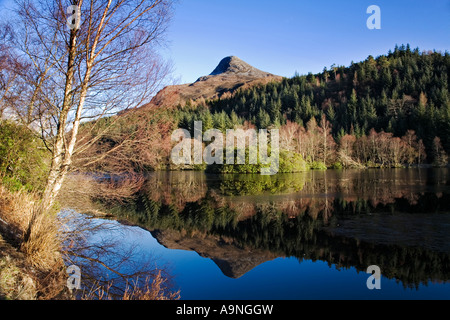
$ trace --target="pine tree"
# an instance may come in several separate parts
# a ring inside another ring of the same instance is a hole
[[[270,117],[268,113],[262,109],[260,109],[256,120],[256,124],[259,129],[266,129],[270,127],[271,121]]]
[[[367,111],[367,117],[368,125],[371,127],[376,127],[377,125],[377,121],[378,117],[374,101],[372,101],[372,99],[368,98],[370,99],[368,104]]]
[[[208,108],[207,110],[202,113],[201,118],[202,123],[203,127],[203,132],[205,132],[208,130],[213,129],[214,125],[213,117],[212,116]]]
[[[327,111],[327,115],[328,119],[332,124],[334,123],[336,118],[336,114],[334,109],[332,105],[330,105]]]
[[[235,128],[241,125],[242,125],[242,121],[241,120],[238,116],[235,111],[232,111],[230,116],[230,120],[233,128]]]
[[[357,90],[353,89],[349,100],[347,104],[348,114],[348,119],[350,123],[351,124],[355,124],[357,120],[357,111],[358,101],[356,91]]]

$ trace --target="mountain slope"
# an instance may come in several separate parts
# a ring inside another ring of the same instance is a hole
[[[280,81],[284,78],[260,70],[253,67],[235,56],[231,56],[223,59],[210,75],[201,77],[195,82],[191,84],[186,84],[169,86],[160,91],[145,108],[163,107],[170,108],[179,105],[184,105],[188,100],[195,104],[202,101],[230,97],[236,90],[250,88],[255,85],[268,83],[274,81]]]

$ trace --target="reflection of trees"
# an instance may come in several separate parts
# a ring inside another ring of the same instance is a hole
[[[220,180],[209,181],[209,188],[218,189],[220,193],[226,196],[230,196],[253,195],[269,193],[276,194],[297,192],[303,189],[306,181],[305,180],[306,176],[301,174],[281,174],[277,176],[264,176],[257,174],[253,175],[224,175],[220,177]]]
[[[207,189],[205,175],[200,172],[194,172],[187,171],[183,172],[157,172],[149,174],[147,181],[144,187],[144,191],[148,196],[152,200],[166,204],[170,204],[180,209],[183,207],[186,202],[191,202],[199,200],[205,196]]]
[[[139,251],[137,244],[124,245],[122,239],[127,236],[123,227],[118,224],[104,220],[90,219],[81,215],[65,211],[61,218],[68,223],[65,233],[69,236],[64,246],[66,265],[75,265],[81,269],[81,291],[76,292],[76,299],[101,299],[114,300],[118,299],[129,300],[156,300],[179,299],[179,292],[171,292],[170,275],[163,269],[157,268],[154,257],[145,255]]]
[[[228,203],[231,198],[235,204],[240,201],[234,197],[245,196],[259,196],[258,201],[266,201],[266,197],[277,202],[281,197],[284,207],[289,199],[294,207],[296,202],[308,198],[325,198],[325,208],[328,202],[338,198],[352,203],[360,199],[370,201],[373,207],[394,203],[399,199],[405,199],[411,204],[418,204],[418,196],[424,191],[434,192],[436,187],[445,186],[450,183],[449,169],[426,170],[402,169],[389,169],[377,170],[313,171],[291,174],[279,174],[274,176],[248,175],[207,175],[202,172],[157,172],[149,174],[141,192],[156,202],[174,206],[178,210],[182,210],[187,202],[195,202],[206,197],[207,191],[212,196],[222,197]],[[96,192],[91,188],[88,193],[92,195]],[[249,200],[244,197],[242,201],[248,204]],[[426,184],[431,184],[425,191]]]
[[[141,198],[134,208],[134,212],[127,211],[127,218],[136,223],[150,230],[161,229],[171,229],[184,232],[188,234],[201,233],[217,235],[233,239],[235,245],[242,247],[250,247],[269,251],[280,256],[293,256],[299,259],[323,260],[340,268],[354,267],[360,271],[365,271],[368,265],[376,264],[380,266],[384,276],[402,281],[405,285],[411,286],[431,280],[447,280],[449,276],[450,254],[432,251],[424,248],[403,246],[398,244],[379,244],[360,241],[351,237],[331,234],[322,227],[336,224],[339,217],[377,211],[386,212],[386,205],[375,208],[366,200],[351,201],[335,200],[330,203],[334,213],[327,223],[325,217],[325,199],[309,199],[296,206],[296,215],[284,212],[285,208],[276,203],[263,203],[254,205],[255,214],[245,219],[240,219],[240,214],[226,205],[218,205],[216,199],[207,196],[196,202],[187,203],[182,211],[177,211],[173,206],[158,203],[145,197]],[[402,207],[402,201],[387,206]],[[449,203],[448,198],[442,200],[440,204]],[[422,196],[419,200],[429,201]],[[289,201],[288,208],[293,204]],[[415,207],[408,204],[408,208]]]
[[[365,272],[367,266],[375,264],[380,266],[384,276],[402,281],[405,286],[415,286],[430,280],[445,281],[449,279],[450,256],[448,252],[438,252],[422,246],[409,246],[398,243],[380,243],[358,240],[350,235],[329,233],[329,228],[336,227],[340,219],[370,214],[423,213],[450,212],[450,198],[448,193],[437,193],[449,184],[448,170],[439,171],[419,170],[368,170],[364,171],[345,171],[311,172],[270,177],[231,176],[207,176],[197,173],[185,173],[181,175],[153,176],[148,182],[144,192],[125,205],[116,206],[109,204],[109,211],[149,230],[168,229],[176,230],[188,235],[201,233],[231,238],[236,246],[256,248],[269,251],[280,256],[293,256],[299,259],[323,260],[338,267],[352,267]]]

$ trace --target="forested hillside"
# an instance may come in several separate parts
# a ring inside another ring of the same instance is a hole
[[[223,99],[188,101],[175,107],[162,105],[152,108],[141,108],[117,117],[105,119],[96,124],[85,124],[81,136],[96,134],[98,142],[77,157],[77,166],[92,170],[100,167],[108,171],[126,170],[130,167],[148,169],[179,169],[170,163],[171,133],[179,127],[193,132],[194,121],[203,121],[203,131],[214,128],[225,133],[227,129],[242,128],[278,128],[280,132],[280,145],[283,154],[307,162],[306,168],[317,169],[336,168],[390,167],[409,166],[419,164],[447,165],[450,148],[450,104],[449,83],[450,61],[449,53],[422,52],[417,49],[411,50],[409,46],[401,46],[385,55],[375,58],[369,56],[364,62],[352,63],[349,67],[333,66],[318,74],[300,75],[239,90]],[[102,130],[102,123],[115,125],[98,137]],[[200,169],[204,167],[187,166],[181,169]],[[296,170],[305,169],[304,164]]]
[[[292,78],[240,91],[230,98],[206,102],[203,108],[181,108],[180,126],[190,130],[194,120],[203,120],[205,131],[210,127],[224,129],[251,123],[260,128],[279,127],[284,134],[285,148],[291,148],[312,160],[317,157],[328,165],[338,159],[328,159],[327,153],[336,153],[340,151],[342,156],[351,156],[355,161],[365,163],[369,161],[387,166],[402,164],[422,163],[426,161],[444,165],[447,161],[445,151],[450,152],[450,97],[449,93],[450,55],[437,52],[423,52],[403,45],[388,53],[376,58],[369,56],[364,62],[352,63],[349,67],[333,66],[319,74],[297,75]],[[308,143],[316,146],[316,150],[308,150]],[[368,150],[370,142],[361,140],[372,140],[372,150]],[[328,145],[320,147],[318,141]],[[331,150],[320,151],[321,147]]]

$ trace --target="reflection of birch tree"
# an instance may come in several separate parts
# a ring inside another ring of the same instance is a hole
[[[155,257],[141,251],[136,243],[124,243],[123,239],[142,236],[145,230],[123,226],[116,222],[90,218],[67,211],[61,218],[68,221],[65,232],[67,240],[65,244],[66,264],[75,265],[81,269],[81,291],[76,294],[78,298],[85,299],[141,299],[156,300],[179,299],[179,293],[171,290],[170,277],[166,271],[156,265]]]

